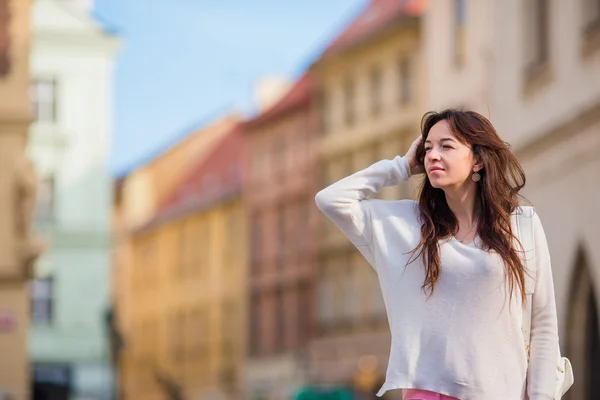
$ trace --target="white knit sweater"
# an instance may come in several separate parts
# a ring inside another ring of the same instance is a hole
[[[558,334],[553,283],[547,242],[539,219],[536,214],[533,221],[537,271],[532,311],[531,356],[528,368],[521,329],[522,309],[519,292],[515,292],[510,303],[503,262],[498,254],[481,250],[479,237],[472,244],[463,244],[453,238],[439,243],[442,271],[432,296],[428,298],[421,288],[425,278],[423,263],[420,258],[408,265],[409,254],[419,243],[421,226],[416,202],[410,200],[390,201],[369,198],[385,187],[410,179],[410,169],[407,161],[399,156],[392,160],[382,160],[365,169],[343,179],[320,191],[316,197],[317,206],[335,223],[360,251],[377,272],[386,307],[392,338],[386,381],[377,396],[382,396],[388,389],[417,388],[442,393],[464,400],[524,400],[526,391],[531,400],[552,399],[555,385]]]

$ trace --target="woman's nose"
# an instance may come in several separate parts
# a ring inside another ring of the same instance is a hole
[[[433,148],[427,152],[426,156],[429,161],[435,161],[439,160],[439,152],[438,152]]]

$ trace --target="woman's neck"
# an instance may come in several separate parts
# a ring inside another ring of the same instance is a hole
[[[476,219],[475,210],[475,203],[477,192],[477,188],[475,182],[468,182],[458,189],[454,190],[448,189],[444,191],[447,204],[456,217],[461,227],[462,226],[471,227]]]

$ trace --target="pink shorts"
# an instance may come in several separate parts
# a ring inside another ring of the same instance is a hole
[[[457,398],[442,394],[434,392],[424,390],[416,389],[403,389],[403,400],[459,400]]]

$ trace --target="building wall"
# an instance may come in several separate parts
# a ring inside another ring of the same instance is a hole
[[[317,144],[319,187],[324,187],[381,159],[404,155],[410,144],[419,134],[419,125],[425,97],[423,91],[424,84],[423,57],[419,49],[420,37],[420,23],[414,21],[399,23],[378,36],[337,56],[323,58],[315,66],[321,102],[322,132]],[[318,281],[318,339],[311,344],[311,372],[313,380],[346,383],[361,380],[361,389],[376,390],[377,381],[384,376],[389,350],[389,330],[377,275],[360,254],[330,221],[322,216],[319,233]],[[415,182],[384,189],[379,197],[387,199],[413,198]],[[376,372],[368,378],[359,374],[358,362],[364,356],[375,358]],[[374,68],[380,68],[380,93],[374,90],[373,80]],[[347,89],[348,80],[354,81],[354,90]],[[378,96],[380,107],[373,109]],[[356,349],[349,354],[349,347]]]
[[[75,395],[93,395],[109,399],[112,378],[109,365],[104,316],[109,306],[110,225],[112,186],[108,162],[110,147],[112,112],[112,85],[113,63],[118,43],[116,38],[106,34],[84,14],[78,14],[71,4],[48,0],[37,0],[32,11],[32,36],[31,71],[34,91],[38,81],[55,81],[55,118],[37,120],[31,125],[28,152],[33,160],[40,180],[53,182],[44,197],[51,204],[48,215],[36,219],[36,228],[48,243],[48,250],[36,265],[36,278],[52,278],[52,319],[42,323],[34,319],[29,341],[30,355],[35,364],[69,366],[72,376],[71,388]]]
[[[548,32],[545,36],[548,44],[548,56],[546,61],[539,64],[537,68],[527,68],[529,58],[525,39],[532,34],[531,20],[527,18],[526,5],[530,2],[507,1],[502,6],[496,5],[494,12],[495,17],[494,48],[495,55],[494,72],[494,118],[502,135],[516,148],[540,139],[555,127],[563,125],[576,118],[578,114],[596,107],[600,93],[600,56],[598,35],[594,36],[585,34],[584,19],[586,12],[583,7],[584,1],[577,1],[572,4],[554,1],[548,2]]]
[[[130,324],[124,332],[128,343],[123,354],[123,367],[121,379],[123,394],[132,399],[162,398],[164,390],[155,378],[159,376],[180,386],[183,393],[192,398],[207,394],[210,390],[221,390],[228,394],[238,394],[246,346],[244,339],[245,309],[244,295],[245,291],[245,226],[242,203],[238,198],[135,236],[132,247],[133,264],[128,287],[124,288],[132,299],[127,316]],[[235,252],[230,246],[235,244]]]
[[[119,181],[116,200],[115,229],[119,231],[119,242],[115,258],[116,265],[115,292],[119,329],[125,342],[119,357],[120,371],[119,382],[121,395],[128,398],[163,398],[171,389],[188,398],[196,398],[220,391],[233,398],[238,395],[244,365],[246,316],[245,303],[246,284],[245,217],[239,192],[241,140],[239,131],[230,129],[197,153],[195,157],[190,154],[184,169],[171,171],[178,183],[169,194],[158,185],[167,166],[163,164],[157,169],[152,162]],[[137,199],[162,197],[162,203],[148,208],[144,224],[130,225],[142,214],[126,219]],[[164,164],[164,159],[172,159],[169,151],[159,157]],[[201,130],[194,135],[212,134]],[[140,184],[142,175],[148,185]]]
[[[474,109],[489,117],[501,136],[508,142],[525,170],[527,181],[523,194],[535,207],[543,223],[550,250],[558,311],[561,349],[573,362],[577,382],[567,395],[570,399],[594,399],[599,395],[592,382],[597,381],[597,352],[598,290],[600,282],[596,227],[599,221],[589,211],[599,200],[600,185],[595,177],[600,142],[600,8],[591,1],[578,1],[571,3],[556,1],[537,2],[512,0],[504,2],[464,1],[467,32],[467,56],[462,68],[452,68],[448,33],[452,30],[452,2],[434,2],[425,16],[429,75],[428,94],[433,107],[462,106]],[[546,26],[544,30],[535,27]]]
[[[490,99],[492,87],[491,78],[494,56],[492,40],[493,31],[491,27],[493,22],[492,8],[493,0],[460,0],[454,1],[430,0],[427,12],[423,14],[422,25],[421,48],[424,54],[424,95],[425,99],[423,112],[430,110],[440,111],[446,108],[461,108],[474,110],[490,117],[492,106]]]
[[[310,103],[309,78],[304,76],[289,93],[302,92],[300,101],[289,109],[247,128],[245,134],[246,151],[244,189],[250,238],[249,271],[249,347],[246,380],[247,398],[259,396],[287,396],[306,380],[306,357],[301,353],[314,333],[313,317],[314,313],[315,244],[316,212],[312,204],[316,191],[314,155],[315,115]],[[284,107],[288,100],[284,97],[280,104]]]
[[[532,202],[541,218],[550,248],[559,320],[559,332],[562,351],[572,360],[577,381],[569,393],[571,399],[589,399],[598,397],[598,368],[595,360],[600,359],[600,354],[595,350],[600,339],[597,329],[600,282],[600,254],[597,244],[600,240],[597,230],[599,221],[595,213],[589,211],[600,201],[600,183],[597,178],[600,143],[600,17],[600,8],[596,8],[595,25],[586,25],[586,21],[594,17],[593,8],[584,8],[593,2],[579,1],[567,4],[559,1],[546,1],[547,30],[542,37],[547,47],[547,56],[536,61],[531,56],[536,47],[529,47],[527,38],[536,33],[530,2],[509,1],[494,4],[495,25],[494,38],[495,61],[494,65],[493,120],[502,136],[512,145],[526,172],[527,182],[524,192],[527,199]]]
[[[2,331],[0,335],[0,351],[2,355],[0,366],[0,393],[11,395],[15,398],[29,398],[29,363],[27,353],[27,334],[29,327],[28,278],[29,262],[35,259],[40,249],[31,246],[29,254],[21,252],[33,244],[29,224],[34,203],[36,186],[35,178],[25,155],[25,149],[30,118],[28,92],[29,86],[29,59],[30,39],[29,22],[30,2],[21,0],[2,0],[0,4],[0,41],[2,45],[0,49],[1,68],[0,79],[0,262],[0,311],[2,322]]]
[[[137,293],[130,291],[134,284],[136,255],[133,232],[155,216],[161,205],[173,192],[193,164],[207,155],[219,140],[230,131],[238,118],[229,116],[210,124],[204,129],[199,129],[143,165],[138,166],[119,180],[115,201],[117,207],[113,217],[113,231],[116,237],[113,261],[113,281],[115,289],[112,294],[116,312],[116,324],[125,342],[122,352],[116,357],[121,368],[118,374],[119,390],[125,394],[135,392],[136,382],[135,365],[132,358],[133,349],[127,344],[129,335],[135,335],[136,327],[133,316],[140,312],[135,308],[138,304]]]

